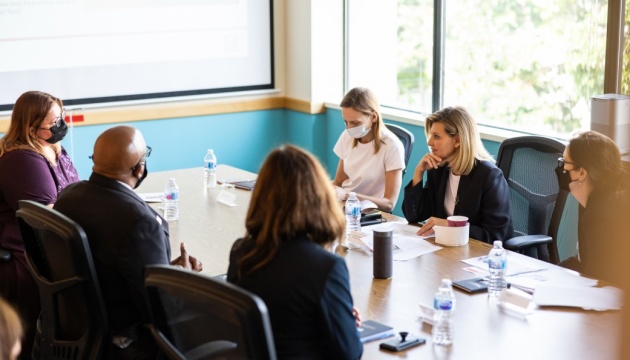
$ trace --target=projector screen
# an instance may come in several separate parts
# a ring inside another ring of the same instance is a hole
[[[272,0],[0,0],[0,111],[10,110],[18,96],[27,90],[41,90],[61,98],[65,105],[102,104],[125,101],[155,101],[155,99],[263,89],[273,89],[273,41]]]

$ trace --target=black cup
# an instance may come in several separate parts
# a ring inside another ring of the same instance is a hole
[[[381,229],[383,230],[374,230],[373,235],[373,274],[374,278],[383,279],[387,279],[392,277],[393,267],[393,230],[389,229],[390,230]]]

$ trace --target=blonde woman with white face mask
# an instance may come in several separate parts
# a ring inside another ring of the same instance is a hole
[[[404,160],[404,148],[399,138],[385,127],[380,111],[380,106],[373,92],[365,88],[354,88],[347,93],[340,105],[346,129],[339,138],[334,148],[334,152],[340,158],[333,184],[337,187],[338,199],[345,202],[350,192],[355,192],[360,200],[369,200],[376,204],[381,211],[391,212],[397,202],[402,182],[402,173],[405,167]]]

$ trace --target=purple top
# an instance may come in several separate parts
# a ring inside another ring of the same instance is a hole
[[[14,251],[24,251],[24,246],[21,239],[15,216],[18,200],[32,200],[46,205],[52,204],[56,201],[58,193],[69,184],[79,181],[78,174],[66,151],[62,147],[57,166],[51,165],[41,154],[30,150],[15,150],[4,153],[0,158],[0,247]]]

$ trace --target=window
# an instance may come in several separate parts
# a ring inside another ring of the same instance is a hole
[[[438,72],[442,79],[433,79],[433,52],[441,47],[434,44],[434,0],[348,0],[348,87],[367,86],[375,91],[382,105],[428,113],[438,110],[432,107],[434,96],[444,101],[438,106],[462,105],[468,108],[482,124],[527,132],[565,137],[577,130],[590,128],[590,96],[603,93],[607,0],[563,1],[533,0],[449,0],[444,2],[443,27],[443,66]],[[442,80],[441,94],[433,94],[433,82]]]
[[[624,31],[623,62],[623,68],[621,86],[621,94],[630,94],[630,0],[627,0],[625,3]]]
[[[348,64],[347,69],[348,89],[358,86],[367,87],[375,91],[381,104],[413,111],[431,113],[432,90],[433,14],[433,0],[409,0],[405,1],[389,0],[348,0]]]

